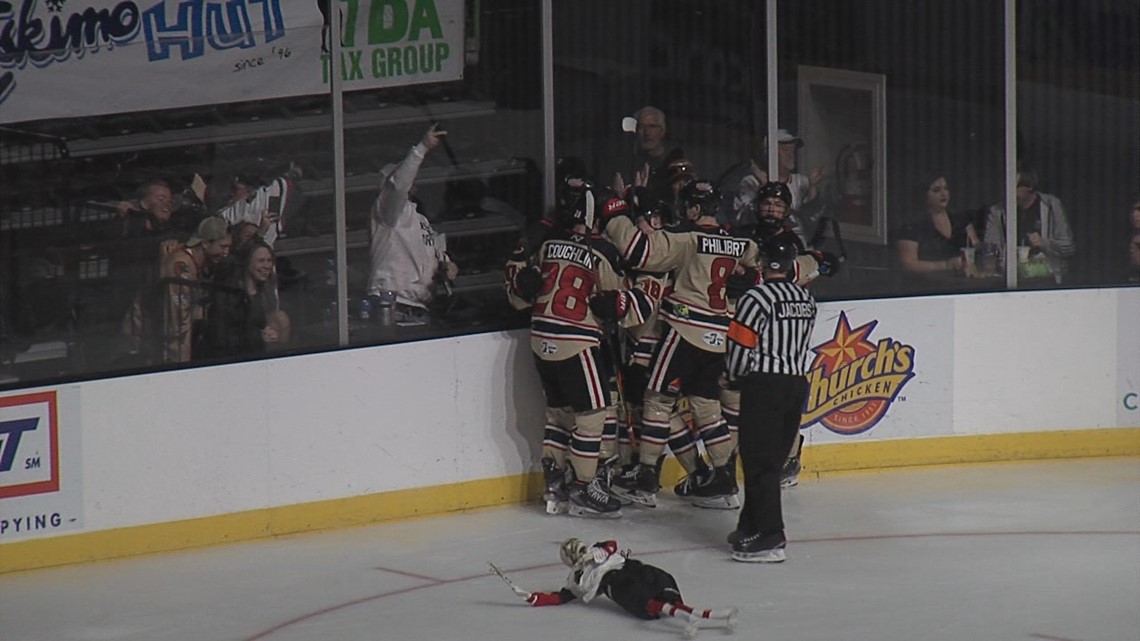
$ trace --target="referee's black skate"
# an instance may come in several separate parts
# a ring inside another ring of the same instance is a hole
[[[713,509],[736,509],[740,507],[739,490],[735,476],[735,466],[726,465],[714,469],[711,476],[705,483],[696,486],[692,491],[691,502],[694,506]]]
[[[632,468],[622,473],[618,478],[614,479],[611,490],[621,500],[627,500],[645,507],[657,507],[657,492],[659,488],[659,481],[660,467],[639,462]]]
[[[570,490],[568,509],[568,513],[573,516],[613,519],[621,517],[621,504],[619,500],[605,491],[601,486],[599,479],[596,477],[588,483],[575,481]]]
[[[789,488],[798,485],[798,476],[801,470],[801,461],[799,451],[793,456],[787,458],[781,471],[780,482],[781,489]]]

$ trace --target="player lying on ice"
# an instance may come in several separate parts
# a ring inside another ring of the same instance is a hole
[[[715,610],[695,608],[684,603],[676,581],[672,575],[657,567],[628,557],[628,551],[620,553],[616,541],[610,540],[588,545],[576,538],[569,538],[562,543],[559,552],[562,562],[571,568],[565,587],[556,592],[531,592],[516,585],[492,564],[492,568],[515,592],[533,606],[561,605],[577,598],[588,604],[600,593],[607,595],[625,610],[638,618],[650,620],[664,616],[677,617],[685,622],[685,633],[692,637],[705,621],[712,627],[734,628],[737,620],[737,609],[733,607]]]

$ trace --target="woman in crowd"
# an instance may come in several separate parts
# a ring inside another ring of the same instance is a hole
[[[908,272],[923,274],[952,274],[965,272],[961,248],[979,246],[979,239],[968,213],[950,212],[950,188],[943,172],[930,173],[921,183],[920,203],[922,212],[900,229],[896,246],[900,266]]]
[[[226,269],[220,272],[212,288],[203,330],[195,352],[195,357],[214,358],[265,353],[268,345],[285,343],[290,340],[291,327],[288,315],[281,309],[277,293],[274,252],[261,238],[254,238],[241,246]]]

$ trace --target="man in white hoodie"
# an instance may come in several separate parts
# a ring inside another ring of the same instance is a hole
[[[428,152],[440,145],[446,133],[433,124],[400,163],[387,165],[381,172],[380,192],[371,209],[371,241],[370,245],[371,267],[368,289],[369,296],[382,297],[386,291],[395,293],[397,323],[403,325],[427,323],[427,310],[433,296],[433,280],[440,278],[449,282],[455,278],[458,268],[447,256],[443,237],[435,231],[430,222],[418,209],[416,203],[409,199],[409,194],[422,163]]]

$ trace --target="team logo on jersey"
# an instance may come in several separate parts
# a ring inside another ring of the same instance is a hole
[[[712,347],[722,347],[725,343],[725,336],[723,332],[711,331],[704,333],[702,336],[703,342]]]
[[[901,390],[914,375],[914,347],[888,337],[872,342],[869,336],[878,324],[877,320],[852,329],[845,313],[840,314],[833,338],[813,348],[815,355],[808,372],[809,394],[804,408],[801,429],[817,422],[837,434],[852,435],[868,431],[882,418]]]

